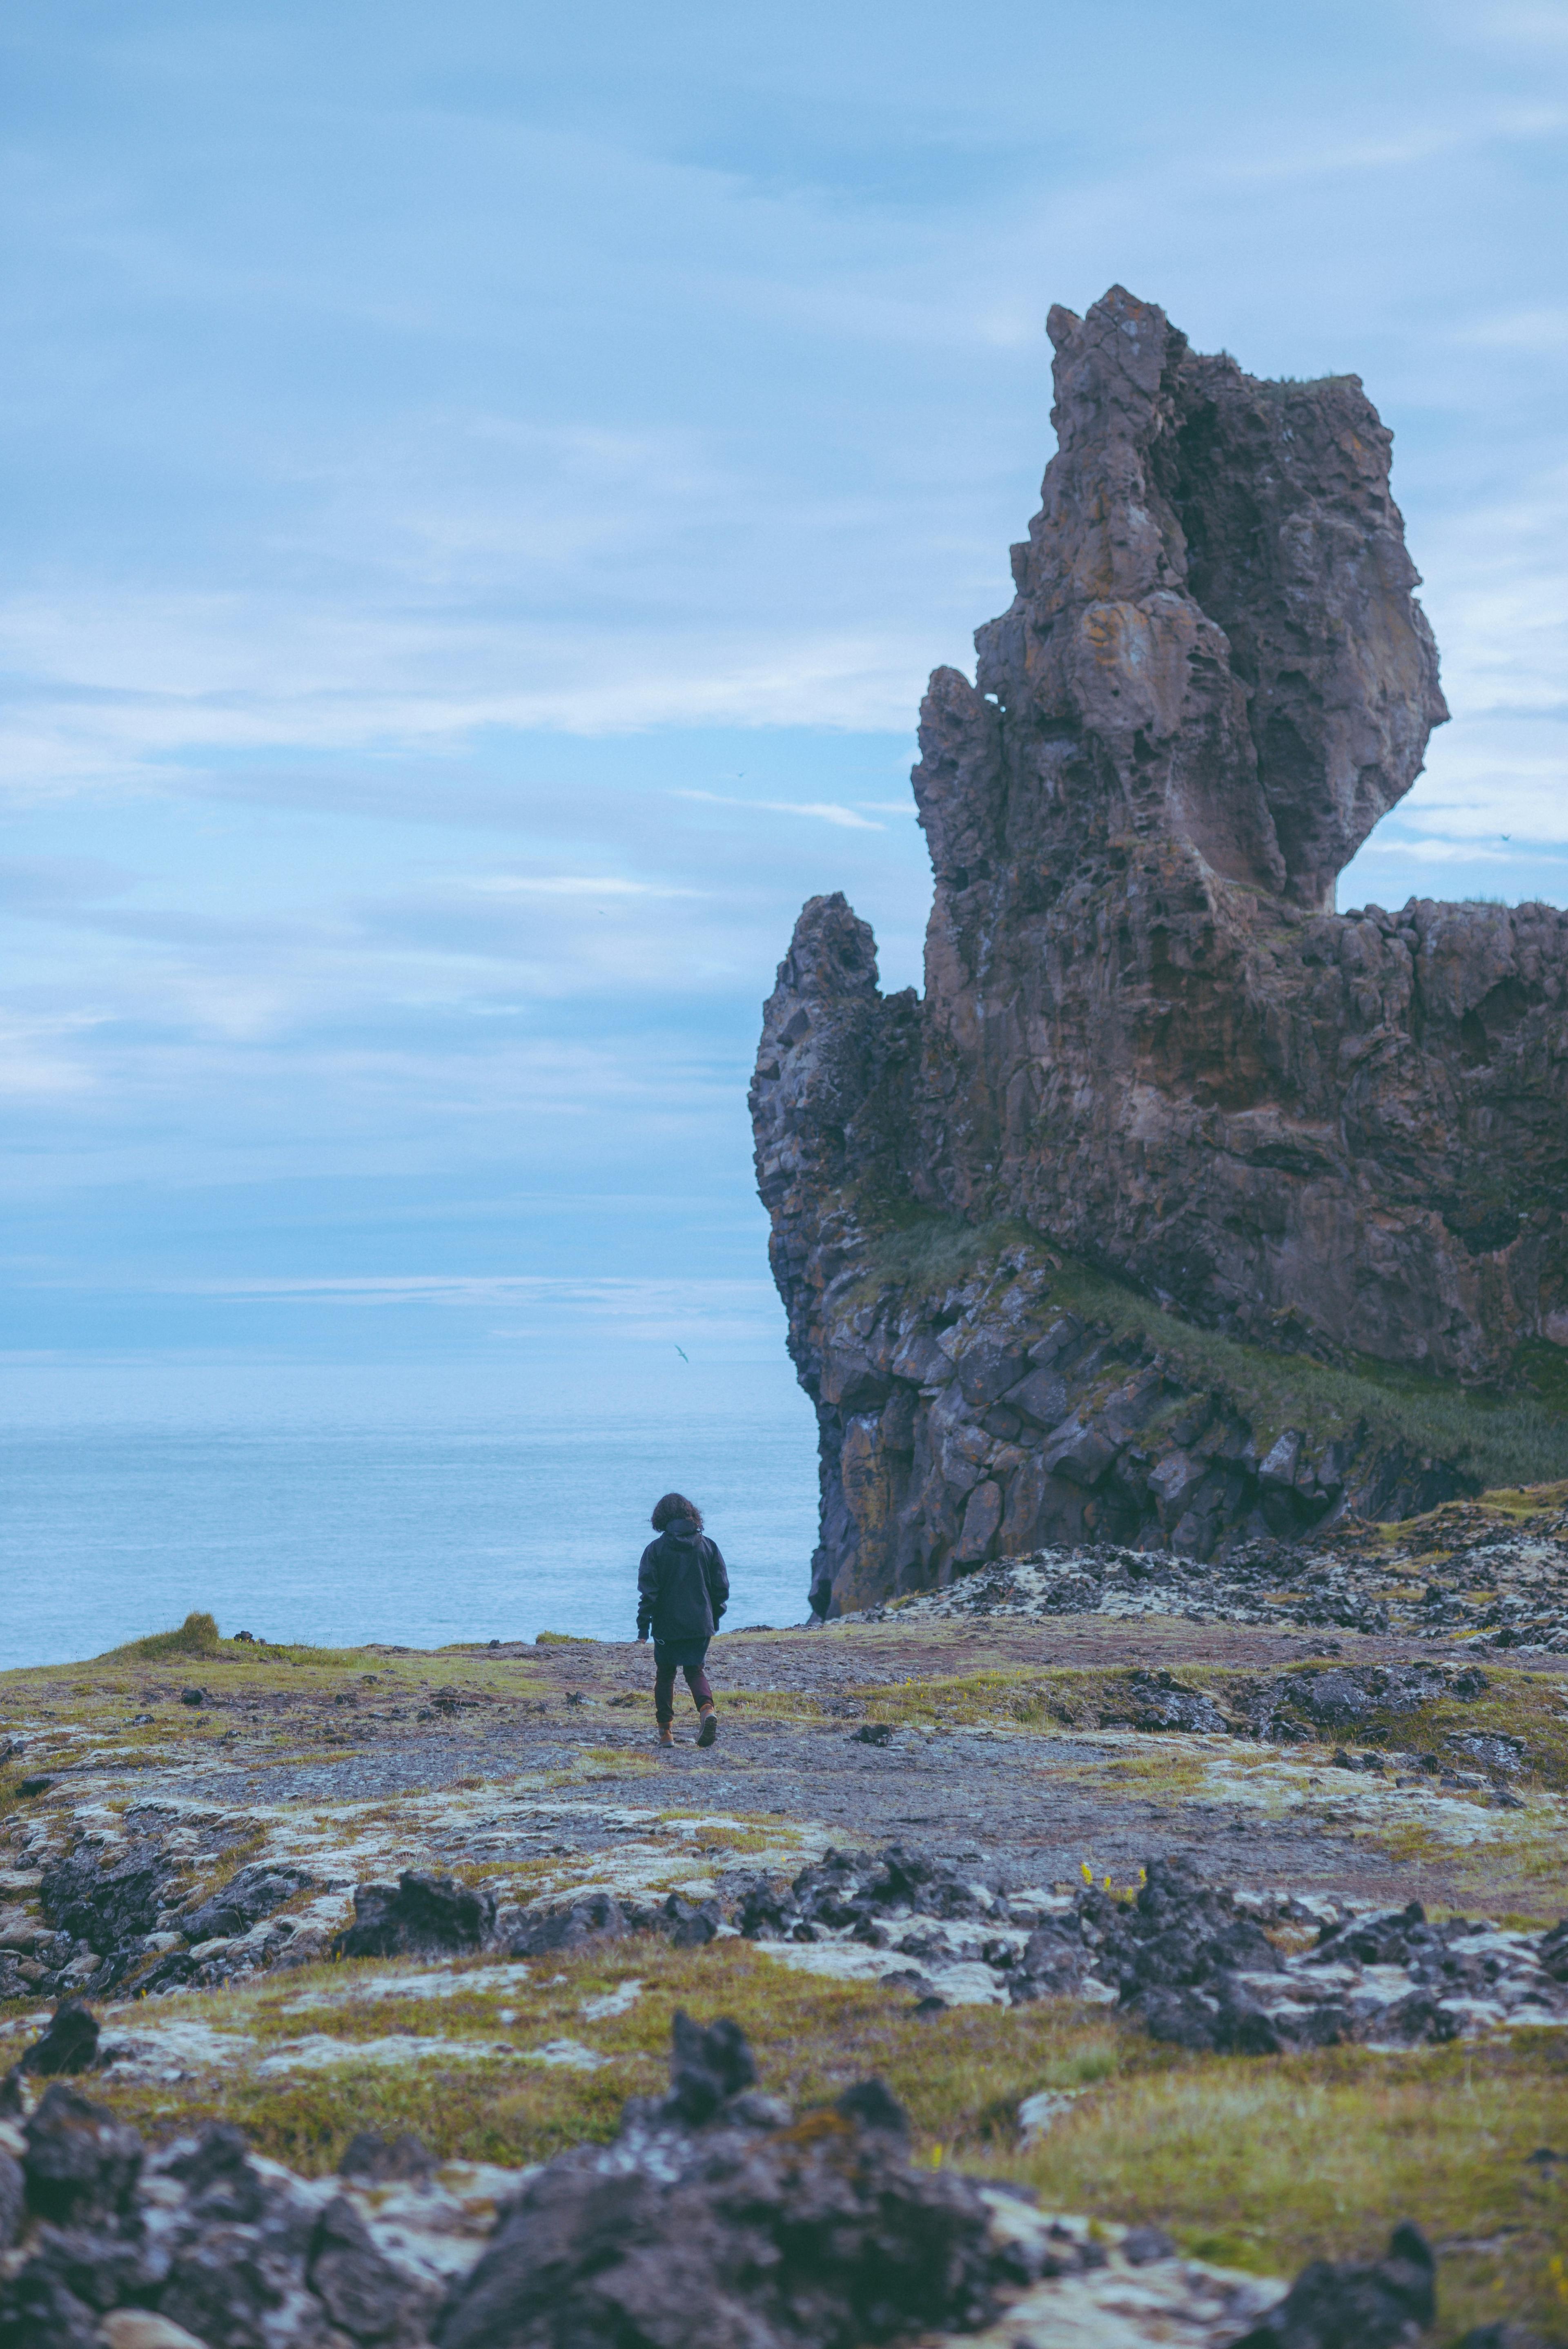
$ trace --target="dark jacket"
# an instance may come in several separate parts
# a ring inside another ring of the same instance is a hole
[[[644,1551],[639,1568],[638,1637],[651,1630],[655,1643],[671,1643],[710,1637],[716,1630],[728,1600],[727,1572],[717,1545],[699,1532],[691,1519],[676,1518]]]

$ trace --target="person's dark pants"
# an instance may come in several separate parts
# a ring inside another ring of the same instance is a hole
[[[675,1677],[678,1668],[683,1673],[698,1711],[712,1704],[712,1693],[704,1665],[709,1641],[705,1638],[667,1643],[655,1642],[655,1697],[656,1720],[660,1727],[673,1723]]]

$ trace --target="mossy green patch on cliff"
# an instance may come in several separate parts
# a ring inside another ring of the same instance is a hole
[[[890,1285],[929,1299],[983,1276],[1002,1273],[1005,1257],[1050,1271],[1049,1304],[1073,1310],[1121,1342],[1162,1356],[1172,1372],[1194,1389],[1221,1391],[1251,1424],[1260,1454],[1286,1429],[1299,1429],[1314,1448],[1365,1430],[1422,1454],[1453,1463],[1482,1486],[1527,1486],[1568,1477],[1568,1377],[1549,1390],[1542,1372],[1537,1392],[1508,1396],[1478,1392],[1409,1369],[1360,1358],[1354,1369],[1324,1363],[1303,1352],[1276,1352],[1185,1321],[1128,1285],[1064,1253],[1019,1221],[976,1225],[905,1202],[877,1206],[863,1216],[868,1237],[863,1290],[869,1296]]]

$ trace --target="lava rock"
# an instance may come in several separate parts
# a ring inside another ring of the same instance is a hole
[[[139,2137],[108,2111],[58,2083],[48,2089],[25,2127],[26,2147],[24,2164],[28,2205],[36,2215],[59,2225],[119,2218],[129,2211],[141,2165],[142,2150]]]
[[[1431,2251],[1418,2230],[1407,2222],[1395,2229],[1385,2259],[1374,2263],[1314,2261],[1305,2270],[1266,2320],[1233,2345],[1233,2349],[1396,2349],[1396,2344],[1415,2341],[1433,2323],[1436,2313],[1435,2267]]]
[[[79,2299],[46,2264],[31,2261],[0,2291],[0,2335],[8,2349],[102,2349],[98,2311]]]
[[[1129,1676],[1132,1699],[1130,1723],[1137,1728],[1204,1733],[1223,1733],[1229,1725],[1218,1706],[1205,1692],[1182,1688],[1168,1671],[1154,1672],[1140,1670]],[[1102,1717],[1102,1725],[1110,1725],[1118,1717],[1112,1714]]]
[[[162,1848],[148,1839],[134,1840],[104,1865],[90,1847],[80,1846],[41,1877],[40,1903],[46,1921],[106,1957],[153,1930],[175,1863]]]
[[[185,2187],[191,2214],[203,2222],[226,2225],[253,2226],[263,2216],[267,2203],[266,2183],[251,2160],[248,2144],[241,2131],[230,2124],[209,2124],[194,2139],[182,2142],[164,2161],[163,2172]]]
[[[1320,1928],[1315,1956],[1329,1963],[1346,1957],[1362,1965],[1408,1964],[1415,1946],[1429,1946],[1429,1937],[1421,1932],[1427,1922],[1425,1908],[1414,1899],[1402,1909],[1351,1918]]]
[[[722,1916],[717,1902],[711,1899],[699,1903],[694,1903],[672,1892],[657,1909],[654,1920],[657,1929],[665,1934],[676,1947],[704,1947],[717,1937]]]
[[[340,1956],[428,1955],[480,1948],[493,1930],[496,1906],[493,1895],[458,1884],[453,1878],[405,1870],[396,1887],[378,1883],[357,1886],[354,1892],[355,1922],[337,1937],[333,1949]]]
[[[592,1940],[615,1940],[629,1930],[629,1920],[621,1904],[609,1895],[599,1891],[562,1909],[544,1914],[530,1913],[508,1940],[511,1954],[525,1957],[581,1947]]]
[[[703,2125],[729,2099],[755,2085],[757,2071],[743,2033],[735,2023],[722,2019],[706,2027],[696,2024],[683,2010],[676,2010],[672,2027],[671,2092],[665,2110],[689,2127]]]
[[[633,2100],[617,2142],[558,2156],[524,2186],[472,2273],[455,2292],[435,2330],[441,2349],[576,2349],[583,2343],[613,2340],[622,2349],[683,2349],[693,2340],[744,2344],[752,2349],[854,2349],[918,2331],[975,2327],[995,2311],[986,2207],[974,2188],[950,2173],[913,2169],[881,2093],[779,2127],[779,2112],[750,2095],[751,2062],[738,2027],[723,2023],[702,2028],[686,2020],[676,2025],[671,2098],[653,2111]],[[703,2091],[686,2118],[687,2085],[696,2079]]]
[[[316,2227],[308,2261],[309,2285],[334,2323],[360,2343],[384,2343],[406,2326],[411,2332],[425,2312],[433,2310],[439,2297],[438,2290],[420,2291],[406,2272],[393,2266],[377,2248],[364,2219],[346,2198],[340,2196],[328,2204]]]
[[[76,2000],[61,2001],[45,2032],[24,2052],[19,2067],[23,2071],[45,2076],[78,2074],[93,2067],[98,2055],[99,2024],[90,2010]]]
[[[286,1866],[256,1865],[241,1869],[222,1889],[183,1914],[179,1924],[189,1941],[198,1943],[220,1937],[237,1937],[312,1886],[315,1880],[303,1869]]]

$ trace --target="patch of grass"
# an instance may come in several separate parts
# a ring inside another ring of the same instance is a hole
[[[611,1746],[597,1746],[585,1749],[581,1757],[583,1766],[582,1775],[645,1775],[658,1768],[655,1755],[636,1749]]]
[[[801,1722],[816,1721],[826,1717],[822,1702],[802,1692],[789,1690],[766,1691],[731,1690],[720,1686],[716,1694],[720,1712],[744,1718]]]
[[[1568,2117],[1568,2054],[1560,2033],[1543,2033],[1403,2057],[1347,2048],[1262,2063],[1199,2061],[1086,2103],[1014,2167],[1052,2205],[1166,2224],[1188,2251],[1232,2264],[1292,2275],[1310,2256],[1376,2255],[1398,2218],[1414,2217],[1439,2247],[1440,2340],[1454,2341],[1473,2323],[1561,2320],[1547,2264],[1563,2241],[1568,2197],[1525,2158],[1537,2145],[1560,2143]]]
[[[265,1985],[183,2001],[181,2015],[253,2038],[259,2054],[317,2031],[353,2043],[404,2032],[443,2037],[502,2037],[519,2051],[568,2035],[614,2060],[593,2075],[527,2065],[516,2060],[403,2069],[337,2067],[286,2082],[253,2078],[240,2062],[180,2085],[102,2079],[101,2095],[118,2111],[162,2136],[206,2116],[237,2120],[261,2147],[313,2172],[330,2168],[356,2128],[414,2129],[445,2155],[520,2163],[613,2131],[623,2096],[662,2084],[675,2009],[732,2015],[748,2031],[768,2087],[795,2102],[817,2102],[875,2071],[908,2103],[925,2136],[948,2145],[988,2142],[1008,2132],[1018,2098],[1038,2085],[1070,2085],[1171,2059],[1143,2038],[1068,2004],[916,2017],[907,1995],[797,1972],[734,1940],[691,1951],[640,1937],[634,1947],[552,1957],[550,1977],[488,1985],[483,1962],[462,1971],[463,1991],[448,1999],[355,1998],[355,1984],[397,1971],[375,1961],[306,1970]],[[645,1984],[639,2002],[620,2016],[587,2020],[581,2004],[633,1977]]]
[[[210,1612],[191,1611],[178,1629],[158,1633],[128,1643],[106,1652],[99,1661],[155,1661],[180,1656],[211,1659],[219,1653],[220,1639],[217,1622]]]
[[[1561,1412],[1542,1391],[1527,1395],[1488,1395],[1411,1370],[1360,1357],[1353,1369],[1326,1365],[1305,1354],[1274,1351],[1198,1327],[1160,1308],[1130,1286],[1057,1249],[1017,1220],[969,1226],[951,1216],[903,1203],[868,1212],[867,1272],[861,1285],[868,1299],[890,1283],[931,1298],[982,1276],[1006,1279],[1000,1260],[1022,1256],[1051,1273],[1048,1304],[1072,1309],[1126,1345],[1160,1352],[1191,1388],[1220,1390],[1249,1422],[1262,1451],[1287,1428],[1299,1428],[1314,1446],[1355,1435],[1358,1430],[1453,1463],[1483,1486],[1531,1485],[1568,1477],[1568,1370]]]

